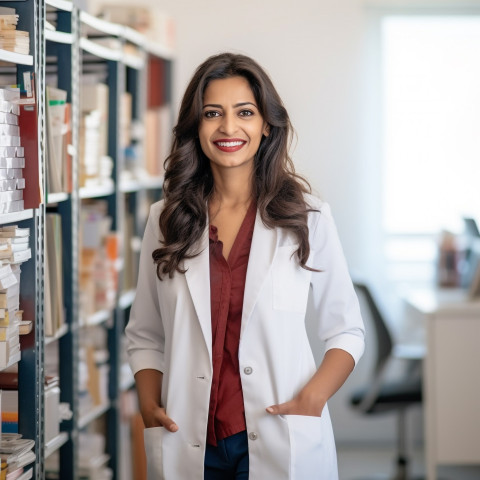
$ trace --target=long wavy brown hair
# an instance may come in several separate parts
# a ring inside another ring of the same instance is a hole
[[[293,134],[293,129],[286,110],[268,75],[253,59],[243,55],[228,53],[223,53],[209,58],[198,67],[186,90],[181,105],[177,123],[173,131],[174,137],[171,152],[165,161],[164,206],[159,219],[159,224],[163,237],[162,246],[154,251],[152,256],[157,266],[157,275],[161,280],[163,275],[173,276],[175,271],[185,273],[181,263],[183,259],[191,258],[199,254],[199,241],[205,231],[207,220],[207,203],[213,192],[213,179],[209,160],[202,151],[198,135],[202,114],[204,93],[210,81],[240,76],[248,81],[254,95],[260,113],[269,126],[269,136],[263,136],[254,160],[254,170],[252,190],[263,223],[270,228],[279,227],[292,232],[298,240],[299,247],[296,253],[300,265],[304,268],[311,270],[306,264],[310,251],[308,236],[307,214],[312,209],[305,203],[304,194],[311,191],[310,186],[306,180],[295,172],[294,166],[288,152]]]

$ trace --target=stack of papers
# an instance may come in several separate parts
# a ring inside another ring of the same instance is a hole
[[[21,145],[19,120],[20,108],[18,102],[20,98],[20,93],[18,88],[0,88],[0,214],[22,211],[24,209],[23,190],[25,187],[25,179],[23,176],[23,169],[25,166],[24,149]]]
[[[36,461],[35,453],[31,450],[35,447],[35,440],[23,439],[20,434],[3,434],[0,443],[0,456],[2,464],[2,470],[4,470],[4,466],[6,466],[6,479],[17,479],[21,474],[22,478],[31,478],[31,477],[22,475],[26,470],[25,467]]]
[[[24,325],[23,316],[23,311],[19,309],[20,276],[21,272],[19,264],[31,258],[31,249],[29,245],[30,228],[20,228],[15,225],[0,227],[0,369],[19,361],[21,357],[19,336]]]
[[[18,22],[19,15],[16,14],[14,8],[2,7],[0,9],[0,49],[22,54],[28,55],[30,46],[29,32],[16,30],[16,26]]]
[[[30,228],[20,228],[16,225],[9,225],[7,226],[0,227],[0,259],[5,262],[12,264],[16,264],[21,263],[31,258],[31,250],[29,246],[29,242]]]

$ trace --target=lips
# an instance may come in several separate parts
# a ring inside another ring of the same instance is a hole
[[[245,140],[239,139],[233,138],[235,139],[220,139],[213,142],[216,147],[223,152],[231,153],[239,150],[247,143]]]

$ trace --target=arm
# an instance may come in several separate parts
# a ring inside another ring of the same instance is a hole
[[[343,384],[350,374],[355,365],[353,358],[350,354],[340,349],[332,349],[327,351],[323,360],[316,373],[294,399],[285,403],[268,407],[266,411],[272,414],[320,416],[327,401]]]
[[[364,350],[364,328],[356,295],[349,275],[347,266],[329,207],[325,204],[320,207],[321,213],[317,214],[317,224],[309,227],[314,231],[311,237],[312,256],[309,265],[321,272],[312,272],[311,290],[313,307],[318,326],[317,333],[319,337],[326,345],[326,352],[323,360],[317,371],[308,382],[292,400],[283,404],[268,407],[267,412],[274,414],[290,414],[320,416],[327,400],[341,387],[352,371]]]
[[[165,409],[161,405],[161,388],[165,364],[164,357],[165,336],[158,297],[157,286],[156,267],[152,258],[152,252],[159,246],[159,235],[157,225],[159,212],[152,207],[145,231],[142,243],[138,280],[135,300],[132,306],[128,323],[125,330],[128,344],[127,349],[131,368],[134,373],[140,409],[146,428],[162,426],[173,432],[179,429],[171,419],[166,416]]]
[[[163,377],[163,373],[157,370],[151,369],[144,369],[138,371],[135,375],[136,388],[138,394],[140,411],[146,428],[162,426],[175,433],[179,427],[166,415],[165,408],[161,407],[161,386]]]

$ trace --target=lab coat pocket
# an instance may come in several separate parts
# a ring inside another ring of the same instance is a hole
[[[154,427],[144,429],[144,436],[145,450],[147,461],[147,480],[164,480],[162,454],[162,443],[164,427]]]
[[[299,480],[304,479],[325,479],[331,477],[321,476],[323,468],[319,459],[323,457],[322,452],[324,449],[322,432],[323,428],[321,417],[294,415],[285,415],[288,424],[291,450],[291,478]]]
[[[296,252],[298,245],[288,245],[278,247],[274,262],[272,266],[273,286],[273,303],[274,309],[301,313],[305,313],[307,305],[311,272],[300,267],[297,257]]]

